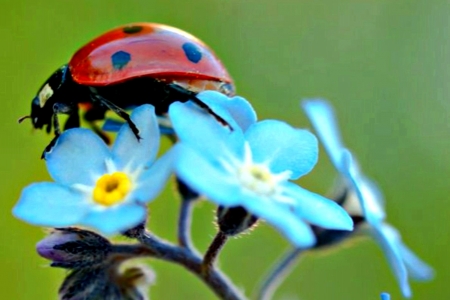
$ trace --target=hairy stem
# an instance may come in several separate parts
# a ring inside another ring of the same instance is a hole
[[[204,273],[208,273],[213,267],[214,263],[216,260],[221,250],[228,239],[228,236],[221,231],[219,231],[212,242],[207,251],[204,257],[202,265],[203,271]]]
[[[273,294],[285,278],[289,272],[294,266],[299,256],[304,250],[299,248],[294,248],[296,249],[291,250],[285,255],[276,263],[263,282],[260,287],[257,298],[259,300],[268,300],[272,299]]]
[[[202,280],[216,295],[222,299],[231,300],[245,300],[246,298],[225,275],[218,270],[214,268],[209,269],[209,272],[203,272],[203,261],[201,257],[188,249],[171,244],[156,237],[147,232],[142,228],[136,228],[131,231],[127,232],[127,236],[136,238],[142,245],[135,245],[136,249],[129,251],[140,253],[141,249],[138,248],[146,245],[147,256],[175,263],[184,267]]]
[[[152,256],[156,253],[149,248],[143,245],[139,244],[113,244],[111,248],[111,256],[115,258],[122,258],[124,259],[142,257]]]

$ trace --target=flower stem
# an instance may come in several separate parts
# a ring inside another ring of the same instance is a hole
[[[304,250],[299,248],[294,248],[296,249],[291,250],[280,259],[274,266],[265,279],[260,287],[257,299],[260,300],[271,300],[274,293],[286,276],[296,263],[299,256]]]
[[[152,256],[155,254],[151,249],[143,245],[139,244],[113,244],[111,247],[111,253],[112,257],[117,258],[124,258],[122,259]]]
[[[214,263],[216,260],[221,250],[228,239],[227,235],[221,231],[219,231],[212,242],[204,256],[202,265],[202,269],[204,273],[208,273],[213,267]]]
[[[178,221],[178,242],[180,246],[190,250],[194,249],[192,242],[190,229],[191,227],[191,219],[194,201],[190,200],[184,200],[184,198],[181,202],[180,213]]]
[[[182,247],[186,248],[191,251],[196,251],[193,245],[191,237],[191,224],[193,205],[195,201],[199,199],[199,194],[192,189],[179,178],[177,178],[177,188],[182,198],[179,217],[178,222],[178,244]]]
[[[137,228],[129,233],[141,243],[148,248],[148,256],[175,263],[181,265],[201,279],[216,295],[222,299],[233,300],[245,300],[246,298],[225,275],[215,268],[211,268],[208,273],[203,272],[202,258],[200,256],[185,248],[174,245],[160,239],[143,230],[139,230]],[[139,253],[140,249],[136,249],[137,253]],[[136,245],[137,248],[142,245]]]

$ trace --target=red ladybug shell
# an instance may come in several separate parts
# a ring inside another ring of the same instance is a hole
[[[95,86],[102,86],[119,83],[138,77],[150,77],[168,81],[173,79],[192,80],[205,80],[222,82],[232,84],[232,79],[220,61],[211,50],[201,41],[195,37],[181,30],[169,26],[152,23],[134,23],[109,31],[93,40],[76,52],[69,63],[69,67],[74,81],[82,85]]]

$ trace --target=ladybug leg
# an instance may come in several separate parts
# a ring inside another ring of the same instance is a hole
[[[69,117],[66,122],[64,126],[64,130],[70,129],[72,128],[76,128],[80,127],[80,120],[79,116],[78,111],[75,112],[70,114]]]
[[[52,117],[52,120],[54,131],[55,136],[54,137],[51,141],[46,147],[43,152],[41,156],[41,159],[44,159],[46,153],[50,152],[55,145],[61,133],[60,130],[59,119],[58,121],[57,113],[54,113]],[[46,131],[50,131],[51,125],[50,127],[50,123],[47,128],[48,130]]]
[[[45,154],[51,151],[52,149],[56,144],[56,142],[59,136],[55,136],[51,141],[46,147],[43,152],[41,156],[41,159],[44,159],[45,158]]]
[[[96,121],[104,119],[106,111],[106,109],[102,107],[94,106],[86,111],[83,117],[89,124],[92,129],[96,134],[100,136],[105,143],[110,144],[111,142],[110,138],[100,129],[95,122]]]
[[[59,137],[59,136],[61,133],[59,120],[57,114],[55,114],[57,113],[53,114],[53,125],[55,137]]]
[[[131,119],[128,113],[119,107],[117,105],[97,94],[93,96],[95,98],[94,102],[98,102],[106,107],[111,110],[126,121],[130,127],[130,128],[138,140],[138,142],[141,138],[139,135],[139,131],[138,129]]]
[[[68,103],[60,102],[56,102],[53,106],[53,122],[54,132],[56,136],[59,136],[61,132],[60,128],[60,124],[57,115],[61,113],[70,115],[69,116],[69,117],[65,124],[64,129],[64,130],[67,129],[77,127],[81,126],[80,125],[78,115],[78,106],[72,102]]]
[[[60,123],[59,124],[58,114],[61,113],[65,113],[70,115],[68,120],[66,124],[66,126],[68,122],[70,124],[69,122],[71,118],[74,114],[78,115],[78,111],[76,108],[74,111],[74,106],[70,104],[62,103],[55,103],[53,106],[52,122],[47,126],[47,131],[49,132],[53,125],[54,135],[55,135],[51,142],[47,145],[43,152],[41,156],[41,159],[45,157],[45,153],[50,152],[55,145],[58,138],[61,134]],[[79,127],[79,123],[78,121],[78,125]],[[73,122],[75,121],[70,121]]]
[[[49,122],[46,127],[46,133],[49,134],[50,133],[52,129],[52,125],[51,122]],[[52,115],[51,118],[52,120]]]
[[[218,115],[206,104],[202,101],[196,97],[196,93],[188,90],[179,85],[172,83],[173,84],[168,84],[167,87],[171,90],[172,94],[174,92],[182,97],[183,102],[185,102],[189,100],[193,101],[194,103],[214,117],[217,121],[223,125],[229,127],[232,131],[233,129],[228,123],[228,122]]]

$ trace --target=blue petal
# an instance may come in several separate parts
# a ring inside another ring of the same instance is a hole
[[[409,248],[400,241],[398,245],[399,248],[408,272],[408,275],[413,279],[417,281],[426,281],[431,280],[434,276],[434,270],[413,253]]]
[[[219,124],[217,120],[203,110],[195,106],[191,103],[184,103],[174,102],[169,108],[169,115],[174,129],[181,142],[202,153],[202,155],[212,160],[217,156],[218,152],[227,150],[234,153],[238,156],[243,154],[243,150],[244,140],[242,132],[239,128],[231,132],[229,128]]]
[[[83,184],[93,186],[98,177],[106,172],[106,160],[110,158],[110,150],[100,138],[90,130],[79,128],[66,130],[58,139],[55,146],[50,152],[45,155],[46,162],[49,173],[54,180],[64,185]]]
[[[13,214],[18,218],[35,225],[50,227],[61,227],[75,225],[86,214],[89,209],[89,203],[83,199],[83,195],[71,189],[56,183],[43,182],[30,185],[23,190],[20,198],[13,210]]]
[[[383,207],[379,204],[383,201],[378,198],[382,198],[381,193],[376,187],[374,183],[370,181],[361,175],[358,170],[351,153],[346,148],[342,152],[342,160],[343,164],[342,171],[344,175],[348,178],[359,199],[362,208],[364,213],[364,216],[368,223],[372,225],[380,222],[385,219],[385,213]]]
[[[400,286],[403,296],[409,298],[413,295],[412,294],[408,281],[408,275],[407,270],[403,261],[402,255],[401,251],[399,247],[400,237],[398,232],[392,227],[386,224],[377,224],[377,226],[373,226],[370,228],[373,235],[380,245],[384,253],[388,260],[389,264],[392,269],[395,276]]]
[[[256,123],[257,117],[255,111],[249,102],[245,99],[241,97],[237,96],[230,98],[226,96],[221,93],[214,91],[205,91],[198,94],[197,97],[210,107],[212,111],[223,118],[231,125],[236,123],[240,128],[244,131],[252,124]]]
[[[112,149],[114,162],[119,171],[125,168],[132,171],[137,169],[151,162],[153,162],[156,157],[159,147],[160,138],[158,125],[153,105],[143,105],[135,109],[131,115],[131,118],[139,130],[140,140],[138,140],[130,128],[128,124],[124,124],[118,134],[114,145]]]
[[[220,205],[229,206],[238,206],[242,200],[241,191],[241,187],[235,176],[223,169],[217,167],[212,164],[193,150],[180,144],[179,147],[179,153],[176,165],[176,173],[187,185],[210,200]]]
[[[132,198],[136,201],[144,203],[147,203],[157,197],[166,185],[167,181],[174,170],[174,163],[177,156],[178,150],[177,152],[178,147],[176,146],[171,149],[163,156],[154,163],[150,168],[146,170],[140,175],[137,183],[137,187],[134,189]]]
[[[311,122],[329,157],[336,169],[339,171],[341,170],[341,151],[343,147],[332,107],[327,101],[320,99],[309,99],[302,101],[301,105]]]
[[[353,221],[346,211],[336,203],[319,195],[306,190],[293,183],[287,182],[284,185],[286,194],[296,202],[293,206],[296,213],[299,217],[308,221],[308,222],[321,227],[329,229],[346,230],[353,230]]]
[[[147,213],[145,205],[135,204],[126,204],[120,205],[109,207],[102,210],[93,210],[81,220],[80,224],[88,226],[99,230],[102,234],[109,235],[117,234],[132,228],[144,221]]]
[[[276,228],[297,247],[304,248],[308,248],[314,245],[316,241],[315,237],[310,227],[298,217],[287,209],[284,205],[265,197],[260,197],[254,194],[249,193],[241,200],[243,201],[241,205],[252,214],[264,220]]]
[[[314,135],[307,131],[296,129],[283,122],[272,120],[265,120],[257,123],[250,127],[245,133],[246,138],[252,150],[253,160],[258,163],[267,163],[273,173],[280,173],[286,171],[292,171],[291,179],[296,179],[310,172],[316,163],[318,158],[318,145],[317,140]]]
[[[102,130],[107,131],[114,132],[118,132],[125,123],[125,122],[112,119],[106,119],[102,127]],[[173,128],[167,126],[160,123],[160,119],[163,120],[166,118],[162,117],[157,117],[158,122],[159,126],[160,132],[163,135],[171,135],[175,134]]]

